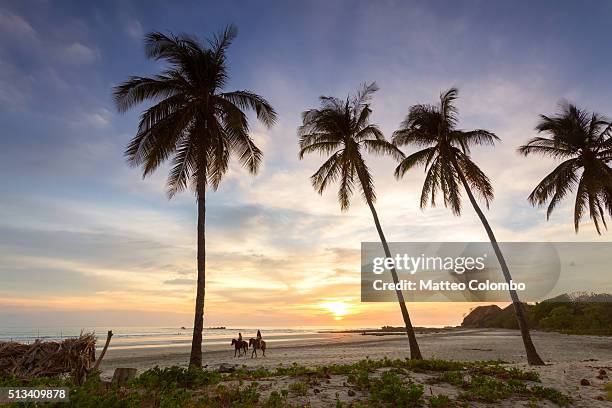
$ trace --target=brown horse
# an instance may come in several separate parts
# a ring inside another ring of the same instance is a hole
[[[266,345],[265,341],[259,338],[257,339],[253,338],[249,338],[249,346],[253,346],[252,356],[251,356],[253,359],[253,356],[257,357],[257,351],[258,349],[262,350],[264,358],[265,356]]]
[[[235,352],[234,357],[236,357],[236,352],[238,352],[238,357],[240,357],[242,352],[244,352],[245,357],[247,352],[248,347],[248,343],[246,341],[240,340],[232,339],[231,346],[232,344],[235,348]]]

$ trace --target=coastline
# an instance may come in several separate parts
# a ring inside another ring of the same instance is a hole
[[[212,345],[204,349],[203,364],[209,368],[216,368],[222,364],[236,364],[249,366],[274,367],[280,365],[289,365],[294,362],[307,366],[338,363],[346,363],[368,358],[374,359],[387,357],[405,359],[408,355],[407,340],[402,336],[366,336],[356,333],[333,333],[295,341],[269,342],[266,357],[252,358],[250,349],[246,357],[233,357],[234,350],[230,345],[230,338],[227,339],[227,346],[219,345]],[[418,334],[422,351],[426,358],[473,361],[484,360],[502,360],[509,363],[524,364],[525,358],[520,333],[516,330],[494,329],[467,329],[456,328],[433,333]],[[585,335],[571,335],[549,332],[534,331],[532,337],[547,364],[591,361],[604,362],[612,359],[612,343],[609,337]],[[155,366],[187,366],[190,347],[170,347],[113,349],[112,343],[101,365],[103,376],[110,377],[116,367],[132,367],[142,371]]]

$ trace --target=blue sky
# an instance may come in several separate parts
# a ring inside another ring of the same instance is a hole
[[[33,0],[0,2],[0,282],[0,325],[86,324],[102,311],[125,324],[190,324],[195,264],[195,206],[192,194],[184,193],[169,202],[165,195],[163,170],[143,182],[137,169],[128,168],[121,153],[136,129],[139,109],[122,116],[113,109],[111,88],[129,76],[155,74],[163,65],[145,59],[141,37],[151,30],[189,33],[204,38],[234,22],[240,34],[228,53],[232,77],[227,89],[250,89],[265,96],[279,112],[278,126],[269,131],[253,122],[253,136],[265,152],[264,168],[255,179],[234,165],[220,189],[208,199],[209,324],[316,325],[337,323],[323,305],[343,301],[355,311],[343,323],[359,326],[386,316],[380,324],[399,322],[394,304],[362,309],[359,300],[359,242],[377,239],[368,211],[357,199],[348,214],[341,214],[332,189],[321,198],[311,188],[308,180],[321,158],[297,159],[296,131],[302,110],[315,106],[320,94],[344,96],[365,81],[377,81],[381,89],[374,98],[373,119],[390,136],[412,103],[433,102],[442,89],[458,85],[462,128],[489,128],[503,140],[495,149],[478,149],[473,156],[492,179],[497,197],[488,214],[500,240],[601,240],[588,222],[576,236],[571,225],[569,201],[546,223],[543,210],[531,208],[525,199],[537,181],[555,166],[552,161],[521,158],[514,149],[533,135],[538,113],[554,113],[558,101],[564,97],[586,108],[611,115],[612,2],[469,2],[338,1],[270,2],[98,2]],[[443,208],[420,210],[417,205],[423,174],[418,170],[399,183],[393,180],[390,160],[371,158],[379,196],[378,209],[390,240],[485,240],[484,232],[469,207],[459,219]],[[461,315],[417,305],[413,319],[419,324],[455,323]],[[247,319],[226,305],[259,303]]]

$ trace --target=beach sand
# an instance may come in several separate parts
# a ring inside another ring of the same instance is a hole
[[[447,331],[417,335],[424,358],[431,358],[468,361],[483,360],[502,360],[523,369],[535,369],[540,373],[542,385],[555,388],[571,396],[576,406],[612,406],[610,402],[600,401],[595,398],[604,395],[603,384],[610,381],[596,379],[599,369],[604,369],[612,375],[612,338],[600,336],[577,336],[537,331],[532,333],[533,340],[540,354],[547,363],[546,367],[527,367],[521,338],[518,331],[489,329],[456,329]],[[274,368],[280,365],[288,366],[294,362],[304,366],[314,366],[349,363],[364,359],[398,358],[403,359],[409,356],[406,336],[401,335],[369,336],[353,333],[327,333],[315,338],[293,342],[269,343],[266,357],[252,358],[250,349],[246,357],[234,358],[234,351],[227,340],[227,347],[217,345],[204,350],[203,365],[214,370],[222,364],[234,364],[258,367]],[[142,371],[157,365],[161,367],[175,365],[186,366],[189,356],[189,349],[185,347],[164,347],[123,350],[113,350],[111,346],[102,364],[103,376],[110,377],[116,367],[132,367]],[[591,386],[580,386],[581,379],[588,379]],[[316,401],[308,400],[312,406],[317,406]]]

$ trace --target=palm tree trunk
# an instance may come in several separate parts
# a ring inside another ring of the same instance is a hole
[[[409,343],[411,359],[421,360],[422,356],[419,348],[414,330],[405,302],[402,291],[396,288],[396,293],[405,325]],[[367,202],[372,214],[376,227],[387,258],[392,258],[390,250],[383,231],[375,208],[372,202],[368,198]],[[399,281],[395,268],[391,268],[391,274],[396,287]]]
[[[473,195],[465,177],[455,158],[453,158],[453,165],[459,176],[470,201],[485,229],[489,238],[499,263],[502,269],[502,272],[507,283],[510,283],[512,278],[510,272],[503,255],[492,230],[485,216]],[[515,290],[509,290],[515,313],[518,324],[526,352],[528,363],[531,365],[546,365],[538,354],[531,338],[526,317],[524,311],[523,303],[521,303]]]
[[[205,293],[205,214],[206,210],[205,203],[205,196],[206,186],[199,186],[197,193],[198,215],[197,238],[197,269],[198,267],[194,326],[191,351],[189,366],[202,367],[202,340]]]

